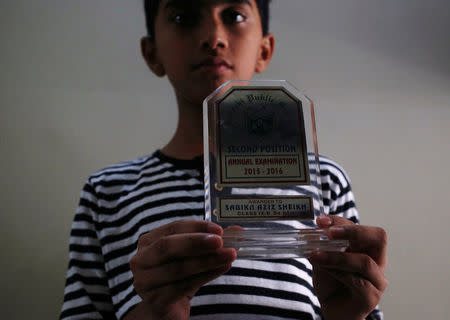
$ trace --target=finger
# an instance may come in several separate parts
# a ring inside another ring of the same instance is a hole
[[[381,291],[384,291],[387,286],[387,281],[382,270],[372,258],[367,255],[358,253],[348,253],[326,252],[319,252],[310,257],[310,262],[316,267],[321,267],[330,270],[342,271],[349,274],[357,275],[360,279],[369,281],[376,288]]]
[[[322,215],[317,218],[318,227],[327,228],[327,234],[330,239],[345,239],[350,240],[350,248],[346,251],[355,252],[360,252],[365,253],[372,257],[383,270],[386,268],[387,262],[387,235],[384,229],[376,227],[357,225],[345,218],[333,215]]]
[[[190,233],[186,234],[177,234],[160,238],[149,245],[140,249],[134,258],[134,260],[138,260],[139,268],[148,268],[182,258],[199,256],[211,253],[215,250],[221,248],[223,245],[223,241],[221,237],[215,234],[199,233]]]
[[[155,229],[151,231],[140,236],[138,243],[138,249],[142,247],[146,246],[152,243],[158,239],[162,237],[176,234],[187,233],[210,233],[219,235],[223,235],[223,229],[219,226],[211,222],[200,220],[178,220]]]
[[[181,299],[179,298],[187,297],[190,299],[194,296],[201,286],[202,286],[222,275],[227,272],[231,269],[231,264],[225,264],[213,270],[196,275],[182,281],[177,282],[160,288],[152,295],[154,304],[155,303],[158,305],[164,306],[171,305],[175,301]]]
[[[190,297],[193,297],[200,287],[220,276],[230,270],[232,265],[230,264],[226,264],[210,271],[206,272],[200,274],[189,278],[182,281],[178,281],[174,286],[169,286],[173,291],[175,288],[175,292],[172,292],[172,294],[179,294],[180,296],[187,295]]]
[[[374,309],[379,302],[384,290],[380,290],[373,285],[370,281],[354,274],[343,271],[331,269],[324,269],[320,271],[325,272],[336,281],[348,288],[350,292],[353,292],[353,295],[359,302],[354,301],[354,311],[360,310],[361,313],[364,314],[363,318],[365,318],[370,311]],[[339,297],[335,297],[335,300],[328,303],[328,308],[334,303],[336,308],[340,308],[349,298],[348,296],[341,294]]]
[[[237,225],[232,225],[234,226],[230,226],[225,229],[224,232],[229,231],[241,231],[245,229],[241,226]]]
[[[340,226],[333,226],[328,231],[328,236],[332,239],[345,239],[349,240],[350,244],[348,251],[351,252],[356,252],[365,253],[375,260],[379,266],[385,269],[387,262],[387,234],[382,228],[356,225],[342,225]]]
[[[223,248],[218,250],[215,254],[180,260],[161,265],[156,266],[152,268],[143,270],[135,274],[134,281],[134,285],[137,291],[143,292],[153,290],[163,286],[170,285],[182,280],[185,280],[202,273],[209,272],[226,264],[230,264],[235,260],[237,255],[235,250],[232,248]]]

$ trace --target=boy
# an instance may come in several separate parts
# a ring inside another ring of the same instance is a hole
[[[292,259],[269,261],[236,260],[236,251],[231,248],[222,248],[222,229],[217,225],[203,221],[202,100],[227,79],[251,79],[254,72],[263,72],[269,63],[274,49],[274,36],[267,32],[268,0],[145,0],[148,36],[141,40],[142,54],[152,72],[161,77],[167,75],[175,91],[179,110],[178,126],[172,139],[164,148],[137,160],[109,167],[90,177],[84,188],[72,228],[69,267],[61,318],[162,319],[312,319],[381,319],[381,313],[375,309],[387,284],[383,274],[386,263],[386,237],[383,229],[355,225],[358,219],[348,179],[340,167],[324,157],[321,161],[325,210],[329,215],[318,218],[319,227],[329,228],[329,237],[350,240],[350,249],[345,253],[318,254],[309,259]]]

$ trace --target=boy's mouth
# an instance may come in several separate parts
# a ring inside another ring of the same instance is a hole
[[[233,69],[232,65],[222,58],[218,57],[210,57],[203,60],[198,63],[193,65],[192,69],[193,71],[197,71],[197,70],[206,72],[219,73],[223,72],[227,70]]]

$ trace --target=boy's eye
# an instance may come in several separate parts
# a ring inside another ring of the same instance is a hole
[[[179,12],[171,15],[169,19],[171,22],[181,26],[190,27],[194,26],[197,20],[194,14],[193,13],[183,12]]]
[[[244,15],[233,9],[228,9],[223,12],[222,16],[224,23],[229,24],[237,24],[245,21],[246,19],[245,15]]]

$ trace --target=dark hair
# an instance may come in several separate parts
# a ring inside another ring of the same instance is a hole
[[[160,0],[144,0],[144,7],[146,22],[147,33],[150,37],[154,37],[154,31],[155,19],[158,11]],[[261,18],[263,36],[268,33],[269,25],[269,4],[271,0],[255,0],[256,4],[257,4],[259,13]]]

